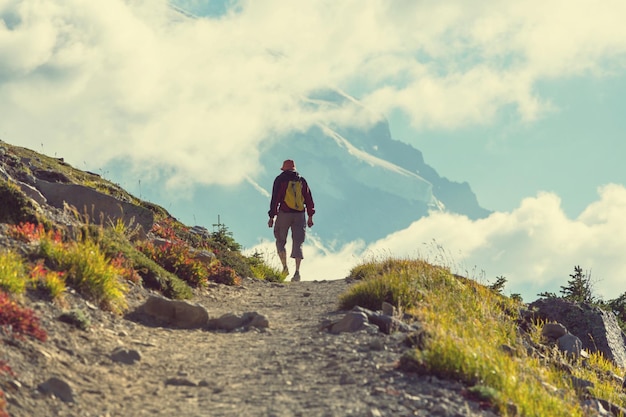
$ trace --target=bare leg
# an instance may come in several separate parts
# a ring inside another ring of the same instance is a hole
[[[287,260],[287,256],[286,251],[282,251],[284,252],[278,252],[279,257],[283,267],[283,273],[287,273],[288,274]]]
[[[300,281],[301,279],[299,271],[300,266],[302,259],[303,258],[294,258],[295,260],[296,266],[296,270],[294,275],[291,280],[292,281]]]

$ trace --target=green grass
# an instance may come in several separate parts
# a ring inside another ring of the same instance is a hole
[[[577,392],[571,387],[570,379],[559,367],[528,354],[518,328],[519,311],[521,306],[518,301],[506,297],[472,280],[456,277],[448,269],[431,265],[421,260],[390,259],[379,262],[368,262],[353,268],[350,276],[359,280],[340,300],[341,308],[348,309],[355,305],[379,309],[383,301],[389,302],[417,317],[427,335],[422,345],[409,351],[402,359],[401,365],[403,369],[460,381],[468,385],[477,396],[486,396],[503,416],[521,415],[542,417],[583,416]],[[575,366],[577,376],[594,382],[596,395],[623,406],[625,401],[620,385],[603,377],[609,371],[619,375],[623,374],[615,366],[592,355],[593,359],[584,366]],[[525,336],[530,342],[539,340],[541,323],[537,323],[530,335]]]
[[[98,244],[92,240],[88,239],[66,243],[56,242],[45,237],[39,244],[40,253],[51,265],[54,270],[65,271],[65,280],[82,294],[98,303],[101,307],[116,312],[123,312],[127,307],[125,297],[127,286],[121,277],[123,271],[111,263],[111,259],[105,255]]]
[[[349,309],[356,305],[374,310],[379,310],[383,302],[387,302],[403,310],[413,307],[423,296],[421,287],[411,278],[422,269],[430,266],[424,262],[416,262],[402,261],[392,262],[388,260],[378,264],[372,261],[355,267],[351,272],[350,277],[361,281],[358,285],[354,286],[351,291],[340,297],[340,308]]]
[[[21,294],[26,290],[28,282],[28,277],[26,268],[22,259],[19,255],[11,251],[2,251],[0,254],[0,290],[15,294]]]
[[[282,272],[282,266],[280,269],[274,265],[272,265],[267,261],[268,255],[256,251],[245,258],[248,264],[252,274],[255,278],[262,279],[271,282],[283,282],[287,279],[287,274]]]

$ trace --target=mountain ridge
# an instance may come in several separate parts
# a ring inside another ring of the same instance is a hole
[[[259,163],[262,169],[239,184],[231,186],[201,185],[195,187],[189,198],[178,201],[167,196],[148,196],[153,202],[170,198],[165,205],[185,219],[204,225],[215,224],[219,216],[244,246],[251,247],[263,240],[273,238],[266,228],[270,189],[284,159],[295,159],[298,171],[309,181],[317,209],[316,224],[310,232],[324,244],[342,245],[355,241],[370,243],[410,226],[414,222],[434,211],[447,211],[467,216],[473,220],[486,217],[492,212],[481,207],[469,184],[454,182],[440,176],[435,169],[426,163],[422,153],[411,145],[392,138],[387,120],[379,117],[378,121],[366,128],[347,127],[320,122],[305,131],[286,134],[259,149]],[[317,93],[314,105],[329,106],[352,105],[364,113],[362,119],[373,119],[373,115],[354,98],[335,92],[325,94]]]

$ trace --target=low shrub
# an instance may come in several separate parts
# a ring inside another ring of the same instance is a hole
[[[214,282],[227,285],[241,285],[242,281],[232,268],[223,266],[219,264],[217,264],[212,267],[210,272],[209,279]]]
[[[9,230],[10,235],[15,238],[25,242],[37,242],[45,237],[54,241],[55,242],[62,242],[62,233],[57,229],[46,231],[45,226],[41,223],[21,222],[18,224],[12,225]]]
[[[168,241],[162,245],[156,245],[151,242],[143,242],[138,247],[143,253],[166,270],[174,274],[193,287],[202,287],[207,285],[207,281],[209,274],[209,270],[203,262],[195,259],[189,247],[184,242],[176,240],[172,242]]]
[[[228,250],[221,251],[214,251],[217,258],[223,266],[229,267],[234,270],[237,275],[241,277],[250,277],[254,276],[249,263],[246,257],[239,252]]]
[[[18,339],[22,339],[27,336],[35,338],[42,341],[46,341],[47,337],[47,333],[40,326],[39,320],[36,316],[33,310],[19,306],[15,300],[11,299],[7,293],[0,291],[0,326],[9,335]]]
[[[65,273],[63,272],[49,270],[44,264],[44,260],[39,260],[31,269],[30,274],[30,278],[35,288],[44,290],[49,297],[53,300],[61,300],[66,290],[65,278]]]

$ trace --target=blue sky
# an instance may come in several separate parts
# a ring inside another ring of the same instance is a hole
[[[125,184],[132,192],[156,184],[182,200],[199,184],[233,184],[265,168],[258,164],[259,149],[280,135],[324,122],[366,126],[374,120],[365,120],[351,106],[314,112],[297,105],[297,99],[321,88],[338,88],[359,99],[372,113],[388,118],[393,136],[422,150],[426,162],[451,180],[470,183],[482,206],[495,212],[491,218],[476,222],[450,215],[434,215],[371,245],[358,241],[330,254],[319,241],[311,245],[303,270],[311,276],[341,277],[349,267],[370,254],[389,253],[410,256],[433,240],[446,249],[460,270],[480,270],[488,281],[501,274],[509,279],[508,289],[530,298],[541,290],[558,291],[578,263],[594,275],[598,292],[606,297],[625,292],[623,254],[626,247],[626,174],[621,159],[625,152],[623,111],[626,94],[626,29],[622,21],[626,8],[624,1],[590,1],[528,0],[516,2],[473,1],[347,0],[338,2],[266,0],[232,1],[176,1],[178,5],[202,17],[192,20],[172,12],[163,0],[28,1],[0,0],[0,139],[64,158],[77,167],[128,180]],[[122,163],[127,167],[123,174],[108,171]]]

